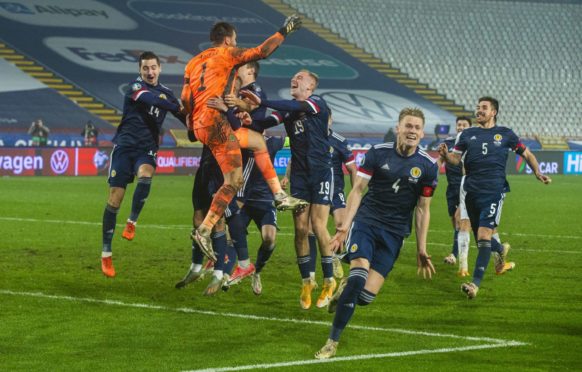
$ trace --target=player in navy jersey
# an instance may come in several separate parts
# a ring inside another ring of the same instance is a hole
[[[495,125],[499,111],[499,104],[497,100],[491,97],[481,97],[478,102],[476,110],[476,118],[477,126],[464,130],[458,137],[453,152],[449,152],[446,145],[442,144],[439,148],[440,155],[453,165],[459,164],[462,156],[466,175],[463,185],[463,190],[465,194],[465,203],[479,251],[477,258],[472,281],[462,285],[462,290],[470,300],[476,296],[493,251],[496,273],[500,275],[513,268],[515,264],[506,262],[507,251],[508,245],[504,248],[496,239],[492,239],[494,231],[499,224],[505,193],[510,191],[506,178],[506,163],[509,150],[514,151],[524,158],[538,180],[545,184],[549,184],[552,180],[540,172],[538,162],[536,158],[519,139],[517,135],[509,128]]]
[[[251,222],[254,222],[261,233],[261,237],[262,241],[258,251],[255,263],[253,267],[255,271],[252,276],[251,286],[254,293],[259,296],[262,292],[261,272],[270,258],[275,248],[277,229],[277,215],[273,196],[259,171],[251,157],[247,163],[250,165],[248,174],[242,187],[237,196],[241,209],[240,214],[245,232]],[[271,159],[274,159],[278,151],[283,148],[285,137],[266,137],[266,141]],[[231,278],[235,278],[236,271]],[[243,153],[243,162],[245,157]]]
[[[331,148],[328,128],[329,112],[326,102],[320,97],[313,94],[318,84],[319,79],[317,75],[307,70],[301,70],[292,77],[290,91],[293,100],[281,100],[277,101],[261,100],[255,95],[247,92],[245,96],[251,99],[254,103],[280,111],[274,113],[272,117],[276,118],[276,124],[283,122],[290,141],[292,158],[291,165],[291,196],[308,201],[309,205],[300,211],[294,213],[295,237],[295,245],[298,263],[302,279],[302,288],[300,296],[300,304],[303,309],[309,309],[311,305],[311,293],[315,287],[315,282],[311,280],[309,272],[310,263],[308,236],[310,222],[319,243],[322,259],[322,268],[324,272],[324,284],[316,305],[321,308],[327,305],[336,287],[336,283],[333,277],[332,256],[329,246],[329,233],[327,229],[327,223],[333,191],[333,182],[331,166]]]
[[[334,192],[332,197],[331,212],[333,216],[335,226],[342,225],[345,218],[346,199],[344,189],[345,184],[343,168],[344,164],[350,176],[350,182],[352,186],[357,172],[354,156],[348,145],[348,141],[342,136],[332,130],[332,110],[329,108],[330,115],[328,124],[329,130],[329,139],[332,150],[332,170],[334,183],[333,188]],[[317,258],[317,245],[315,236],[311,230],[309,234],[310,260],[310,275],[315,279],[315,270]],[[340,256],[334,254],[332,260],[334,277],[340,280],[343,276],[343,269]]]
[[[124,106],[122,120],[113,139],[114,147],[112,151],[108,182],[110,186],[110,190],[107,205],[104,212],[102,228],[103,234],[102,263],[102,272],[109,277],[115,277],[115,271],[112,261],[112,253],[111,244],[115,228],[117,214],[125,194],[127,184],[132,182],[137,174],[138,180],[133,196],[132,207],[130,215],[123,233],[123,237],[128,240],[133,240],[135,232],[135,224],[149,194],[153,175],[156,167],[156,156],[159,145],[159,134],[167,112],[170,112],[184,123],[186,117],[181,113],[182,107],[170,89],[159,83],[159,76],[161,72],[161,67],[159,59],[153,52],[144,52],[139,57],[139,68],[140,76],[130,84],[124,98]]]
[[[336,312],[327,343],[314,355],[318,359],[327,359],[335,355],[341,333],[354,313],[356,305],[364,306],[370,304],[376,296],[399,255],[405,237],[410,236],[413,213],[415,217],[418,271],[431,278],[435,270],[426,249],[426,242],[430,219],[430,203],[437,184],[438,168],[435,160],[417,146],[424,135],[424,115],[421,110],[414,108],[405,108],[400,112],[397,128],[397,142],[376,145],[368,151],[358,170],[353,188],[348,197],[345,224],[337,227],[337,231],[331,242],[331,250],[338,251],[345,244],[350,262],[350,272],[347,280],[343,280],[328,307],[329,312]],[[367,187],[369,192],[361,197]]]
[[[466,264],[468,249],[468,244],[459,244],[462,239],[463,243],[469,235],[469,231],[468,226],[464,226],[464,230],[460,227],[462,221],[466,224],[467,220],[460,219],[460,211],[459,207],[460,197],[460,187],[463,174],[462,164],[454,165],[447,163],[443,158],[438,159],[445,162],[445,168],[447,180],[447,185],[446,196],[449,216],[450,216],[454,231],[453,245],[451,254],[444,258],[444,262],[451,265],[455,265],[458,256],[460,265],[459,272],[459,276],[466,276],[467,272],[466,266],[463,270],[462,266]],[[470,117],[460,116],[456,120],[456,131],[457,135],[467,128],[471,127],[471,121]],[[452,151],[457,137],[450,136],[443,142],[451,152]],[[463,250],[459,256],[461,245],[463,246]]]

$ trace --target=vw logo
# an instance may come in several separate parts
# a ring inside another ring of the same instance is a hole
[[[67,169],[69,165],[69,156],[65,151],[61,150],[57,150],[51,155],[50,162],[52,171],[56,174],[63,174]]]

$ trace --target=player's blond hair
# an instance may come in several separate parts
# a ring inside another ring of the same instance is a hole
[[[313,92],[318,86],[319,80],[319,76],[315,73],[311,71],[306,69],[303,69],[298,72],[304,72],[308,74],[315,82],[315,87],[314,85]]]
[[[406,115],[407,116],[411,116],[416,117],[422,119],[423,124],[424,126],[425,121],[425,117],[423,112],[420,108],[414,107],[415,108],[408,107],[401,110],[398,121],[400,123]]]

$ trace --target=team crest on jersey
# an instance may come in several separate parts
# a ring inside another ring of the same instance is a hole
[[[116,171],[113,169],[111,172],[111,176],[113,179],[116,175]]]
[[[138,91],[142,88],[141,84],[137,83],[134,83],[132,86],[132,91]]]
[[[159,95],[159,98],[166,100],[167,100],[167,96],[166,95],[162,93],[162,94]]]
[[[414,183],[414,184],[418,183],[418,180],[422,174],[422,172],[420,168],[418,167],[412,167],[410,171],[410,176],[412,176],[408,178],[409,182]]]
[[[498,146],[499,146],[501,145],[502,137],[503,139],[502,135],[498,134],[495,134],[494,137],[494,144]]]
[[[350,250],[349,248],[350,253],[354,253],[358,250],[358,246],[357,244],[353,244],[350,248]]]

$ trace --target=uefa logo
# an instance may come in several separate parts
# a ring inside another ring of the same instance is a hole
[[[61,150],[57,150],[51,155],[50,162],[51,167],[52,171],[56,174],[62,174],[66,172],[69,166],[69,156],[65,151]]]

